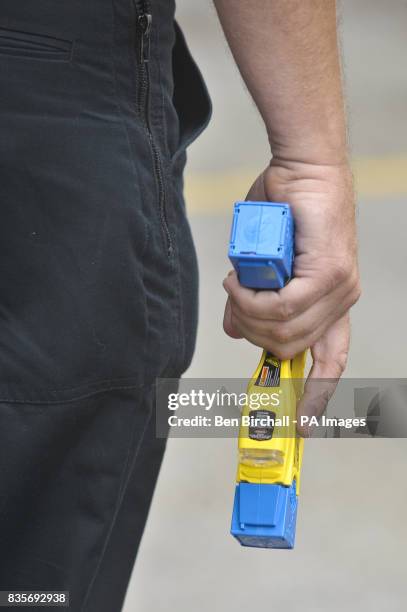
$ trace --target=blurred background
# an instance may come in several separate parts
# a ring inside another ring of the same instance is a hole
[[[310,440],[306,442],[295,551],[243,549],[229,534],[237,456],[235,440],[170,439],[149,519],[126,600],[125,612],[187,612],[223,612],[259,608],[292,612],[338,612],[343,610],[400,612],[404,610],[407,593],[404,549],[407,536],[407,489],[404,476],[407,457],[407,440]],[[407,256],[405,232],[407,225],[407,99],[406,53],[407,0],[343,0],[339,11],[353,163],[358,194],[358,217],[363,298],[353,310],[353,336],[347,377],[406,377],[406,282]],[[178,0],[177,16],[208,85],[214,108],[211,124],[190,150],[186,186],[187,203],[200,263],[201,295],[200,324],[195,359],[186,377],[249,377],[258,361],[260,349],[226,337],[221,329],[225,296],[221,283],[230,267],[226,255],[234,200],[243,199],[253,179],[266,166],[269,156],[264,127],[234,65],[209,0]]]

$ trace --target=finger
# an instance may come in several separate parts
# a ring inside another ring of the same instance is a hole
[[[235,328],[232,322],[232,315],[230,299],[228,298],[227,303],[226,301],[223,323],[223,327],[226,334],[235,339],[241,339],[243,336],[239,334],[239,333]]]
[[[340,291],[342,283],[336,285],[330,280],[321,275],[314,279],[306,277],[294,278],[281,290],[270,290],[255,291],[242,286],[239,282],[237,274],[233,273],[224,280],[223,285],[228,294],[233,301],[246,315],[260,319],[272,319],[280,321],[288,321],[300,315],[321,299],[335,290]]]
[[[349,347],[350,333],[349,314],[346,314],[328,329],[312,348],[313,365],[304,387],[304,392],[297,409],[297,429],[300,435],[310,437],[311,428],[305,422],[301,422],[301,417],[321,416],[326,409],[327,405],[335,390],[339,380],[346,366]]]
[[[249,191],[246,197],[246,200],[253,201],[267,201],[268,198],[266,197],[264,181],[264,173],[262,173],[255,181]]]
[[[259,319],[250,317],[243,312],[235,302],[231,301],[232,314],[241,324],[250,329],[259,336],[263,336],[265,340],[274,341],[281,343],[290,343],[309,335],[312,331],[314,342],[319,338],[314,333],[318,328],[320,336],[350,308],[353,302],[351,295],[344,296],[337,290],[312,306],[306,311],[295,318],[288,321],[284,321]]]
[[[253,344],[270,352],[280,359],[284,360],[292,358],[307,348],[314,345],[323,334],[324,328],[320,327],[325,324],[322,323],[308,334],[292,342],[282,342],[264,334],[264,332],[259,333],[254,331],[251,324],[248,325],[235,316],[232,308],[232,323],[235,330],[243,337]]]
[[[223,286],[229,297],[229,298],[239,302],[241,305],[244,304],[249,308],[250,304],[252,304],[254,299],[257,292],[240,284],[236,271],[234,269],[228,273],[228,275],[223,281]]]

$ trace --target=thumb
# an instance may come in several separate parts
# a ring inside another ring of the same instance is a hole
[[[316,343],[311,349],[313,364],[304,387],[304,392],[298,405],[297,412],[297,432],[304,437],[310,437],[312,427],[307,425],[307,420],[300,417],[320,417],[323,413],[337,386],[339,380],[346,366],[349,348],[350,330],[349,314],[346,315],[334,323]]]
[[[253,201],[263,201],[267,200],[265,189],[264,178],[264,173],[260,174],[252,185],[246,197],[246,200]]]

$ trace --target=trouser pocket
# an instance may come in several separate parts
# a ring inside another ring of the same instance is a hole
[[[202,75],[189,50],[181,29],[175,20],[174,23],[176,37],[172,55],[174,85],[173,102],[179,121],[178,143],[172,155],[173,161],[198,137],[208,124],[212,113],[212,107],[210,97]]]

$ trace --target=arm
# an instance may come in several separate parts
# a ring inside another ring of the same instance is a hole
[[[345,117],[337,39],[335,0],[214,0],[230,47],[244,79],[263,118],[270,142],[272,161],[250,189],[248,198],[288,202],[292,207],[296,225],[295,278],[280,292],[257,292],[242,288],[233,272],[223,283],[228,294],[224,324],[225,331],[232,337],[243,337],[283,358],[290,358],[308,346],[312,348],[313,364],[299,412],[308,414],[322,411],[335,385],[329,385],[329,392],[311,386],[312,379],[323,378],[338,379],[345,368],[349,344],[349,309],[359,297],[354,201],[351,172],[348,164]]]

